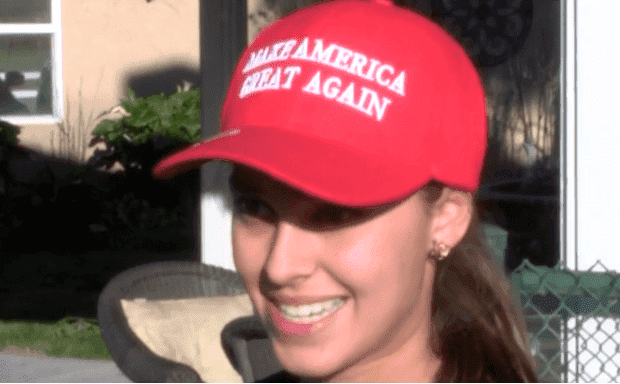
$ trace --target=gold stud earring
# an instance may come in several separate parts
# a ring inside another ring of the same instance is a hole
[[[446,244],[438,242],[435,240],[433,240],[433,245],[432,249],[431,254],[437,261],[441,261],[445,259],[448,255],[450,251],[450,249]]]

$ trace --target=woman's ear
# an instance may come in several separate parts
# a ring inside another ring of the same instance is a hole
[[[456,246],[464,236],[468,228],[473,217],[473,197],[471,193],[453,190],[448,188],[444,188],[442,195],[437,201],[432,211],[430,239],[431,245],[433,241],[444,244],[450,249]]]

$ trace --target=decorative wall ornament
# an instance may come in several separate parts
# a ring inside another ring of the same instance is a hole
[[[465,47],[475,62],[482,67],[488,67],[495,66],[504,62],[517,53],[523,46],[529,34],[532,25],[533,15],[533,0],[438,0],[432,2],[432,17],[439,22],[457,38]]]

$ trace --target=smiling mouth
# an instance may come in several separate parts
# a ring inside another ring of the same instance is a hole
[[[301,324],[310,324],[321,320],[336,311],[344,305],[346,299],[337,298],[323,302],[309,305],[295,306],[287,305],[283,304],[277,305],[278,310],[284,318],[289,321]]]
[[[315,334],[324,330],[332,324],[340,311],[347,302],[347,298],[336,298],[318,303],[314,303],[309,305],[295,306],[286,305],[278,302],[268,301],[267,308],[266,321],[271,332],[282,337],[306,337]],[[293,300],[286,300],[289,302]]]

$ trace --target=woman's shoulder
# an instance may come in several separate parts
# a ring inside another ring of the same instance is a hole
[[[284,370],[277,373],[271,375],[263,379],[255,381],[258,383],[298,383],[302,382],[298,378],[291,375],[285,371]]]

